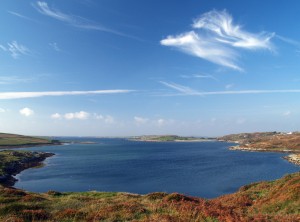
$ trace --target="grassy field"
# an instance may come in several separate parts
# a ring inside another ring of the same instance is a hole
[[[58,141],[53,141],[49,139],[36,137],[25,136],[21,135],[11,134],[0,133],[0,148],[3,147],[5,148],[23,146],[28,146],[33,145],[31,146],[38,145],[50,145],[54,143],[52,142],[56,142]]]
[[[300,173],[295,173],[278,180],[270,182],[263,182],[245,186],[236,193],[209,200],[200,198],[190,197],[175,193],[170,194],[164,193],[153,193],[146,195],[140,195],[125,193],[81,192],[79,193],[62,193],[51,191],[42,194],[36,193],[32,193],[10,188],[0,187],[0,221],[16,221],[21,222],[28,221],[58,221],[62,222],[81,221],[146,221],[173,222],[178,221],[182,222],[191,221],[270,221],[300,221]]]

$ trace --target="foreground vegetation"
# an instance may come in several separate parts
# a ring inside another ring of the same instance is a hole
[[[51,191],[42,194],[26,192],[18,189],[0,187],[0,221],[16,221],[20,222],[31,221],[123,221],[175,221],[212,221],[291,221],[300,221],[300,173],[294,173],[276,181],[256,183],[242,187],[238,192],[229,195],[225,195],[215,199],[208,200],[200,198],[190,197],[175,193],[170,194],[164,193],[153,193],[145,195],[140,195],[125,193],[84,192],[76,193],[62,193]]]
[[[34,137],[27,136],[12,134],[0,133],[0,148],[11,148],[20,147],[33,146],[48,145],[52,145],[59,144],[59,141],[55,140],[47,139],[48,138]]]

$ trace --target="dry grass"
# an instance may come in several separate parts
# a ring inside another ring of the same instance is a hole
[[[20,221],[24,222],[29,221],[73,221],[142,221],[146,222],[163,221],[169,222],[204,221],[300,221],[300,173],[295,173],[273,182],[264,182],[248,185],[243,187],[236,193],[209,200],[194,197],[190,197],[176,193],[169,194],[165,193],[153,193],[146,195],[140,195],[124,193],[83,192],[81,193],[63,193],[52,191],[43,194],[31,193],[15,189],[0,187],[0,221]]]

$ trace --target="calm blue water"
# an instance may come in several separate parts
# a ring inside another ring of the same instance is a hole
[[[91,190],[104,191],[117,191],[138,193],[142,194],[159,191],[168,192],[179,192],[184,194],[209,198],[236,191],[240,186],[258,181],[277,179],[288,173],[299,171],[300,167],[291,164],[281,158],[285,154],[275,153],[264,153],[233,151],[227,150],[231,143],[215,142],[202,142],[180,143],[171,142],[157,143],[127,141],[123,139],[88,139],[82,141],[96,141],[98,144],[76,144],[60,146],[37,147],[26,150],[53,152],[57,155],[46,160],[46,166],[42,168],[34,168],[26,170],[17,176],[19,180],[14,187],[37,192],[45,192],[49,190],[66,191],[87,191]]]

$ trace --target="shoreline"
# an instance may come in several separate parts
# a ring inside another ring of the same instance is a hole
[[[145,142],[203,142],[218,141],[214,139],[202,139],[186,140],[168,140],[170,141],[166,140],[167,141],[159,140],[154,140],[148,139],[150,140],[144,139],[127,139],[130,141]]]
[[[0,145],[0,152],[1,150],[10,149],[26,148],[35,147],[49,146],[62,145],[64,144],[62,143],[52,143],[46,144],[40,143],[42,144],[30,144],[14,145]]]
[[[289,155],[282,157],[284,159],[291,163],[296,164],[294,165],[300,166],[300,152],[299,152],[292,150],[288,149],[278,150],[267,149],[259,148],[248,147],[237,145],[235,146],[231,146],[230,145],[229,150],[235,150],[247,152],[267,152],[284,153],[289,153]],[[237,143],[236,141],[235,143]]]

